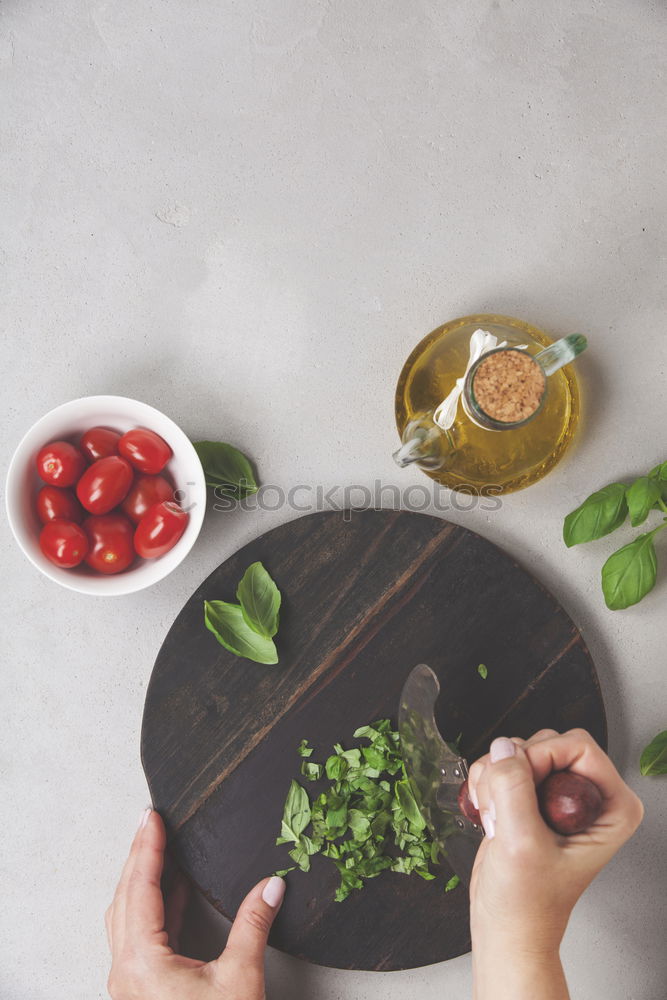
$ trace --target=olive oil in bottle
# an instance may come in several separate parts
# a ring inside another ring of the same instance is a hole
[[[570,361],[587,346],[584,338],[577,334],[554,343],[542,331],[520,320],[496,315],[481,314],[458,319],[435,329],[416,346],[405,364],[398,381],[395,403],[397,427],[403,443],[394,456],[400,466],[415,463],[428,475],[451,489],[483,494],[512,492],[537,482],[554,467],[572,442],[580,411],[579,392]],[[473,344],[481,351],[481,341],[486,344],[475,360]]]

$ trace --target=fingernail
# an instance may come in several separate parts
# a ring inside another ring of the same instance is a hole
[[[473,786],[469,785],[468,790],[470,798],[475,808],[475,809],[479,810],[479,803],[477,794],[476,790]]]
[[[482,824],[486,835],[490,840],[495,836],[495,823],[489,811],[484,811],[481,815]]]
[[[142,814],[139,826],[140,830],[144,828],[147,823],[152,811],[152,807],[147,807]]]
[[[516,751],[516,746],[509,738],[501,737],[496,739],[491,743],[490,750],[490,759],[492,763],[514,756]]]
[[[285,891],[286,885],[284,880],[278,876],[272,876],[262,891],[262,898],[271,907],[276,908],[282,901]]]

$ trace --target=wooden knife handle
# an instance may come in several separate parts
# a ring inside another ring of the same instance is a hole
[[[596,785],[588,779],[571,771],[551,772],[537,789],[538,801],[541,813],[548,826],[559,834],[567,836],[583,832],[596,821],[602,811],[602,796]],[[460,810],[464,816],[477,825],[481,825],[481,818],[470,798],[467,779],[459,789],[458,800]]]

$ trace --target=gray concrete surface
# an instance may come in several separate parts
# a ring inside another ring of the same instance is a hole
[[[665,7],[649,0],[441,1],[264,0],[192,2],[7,1],[1,6],[2,278],[3,466],[23,431],[48,408],[78,395],[112,392],[138,397],[164,410],[192,435],[228,439],[254,456],[264,482],[336,485],[427,482],[419,473],[394,469],[393,387],[403,361],[415,342],[442,320],[474,311],[498,311],[528,318],[553,334],[585,331],[592,346],[579,365],[587,396],[583,432],[576,451],[544,482],[505,500],[499,512],[453,510],[449,516],[508,548],[552,588],[582,627],[598,665],[607,705],[613,758],[647,805],[645,826],[578,904],[562,951],[574,998],[661,1000],[666,996],[665,780],[639,778],[638,757],[643,744],[665,725],[665,622],[667,539],[659,541],[660,585],[639,607],[614,615],[603,607],[598,569],[617,539],[567,552],[560,538],[562,516],[597,485],[648,469],[665,455]],[[69,593],[41,577],[19,553],[3,524],[0,930],[0,994],[4,1000],[87,1000],[104,996],[108,956],[101,919],[147,795],[137,749],[142,706],[154,656],[175,614],[201,579],[241,544],[295,513],[280,511],[208,515],[199,543],[180,570],[149,592],[106,602]],[[268,959],[272,1000],[389,1000],[470,996],[470,957],[404,974],[356,974],[313,968],[273,952]]]

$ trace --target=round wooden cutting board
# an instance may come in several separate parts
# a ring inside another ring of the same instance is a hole
[[[585,727],[606,747],[605,714],[594,665],[579,631],[553,596],[509,556],[477,534],[436,517],[406,512],[370,511],[314,513],[276,528],[242,548],[209,576],[179,613],[158,654],[146,698],[142,734],[142,759],[154,803],[166,821],[172,848],[182,866],[218,910],[231,918],[245,894],[259,879],[290,864],[286,847],[275,847],[289,780],[299,777],[298,743],[305,737],[316,748],[312,760],[323,760],[337,741],[349,747],[354,729],[383,716],[396,720],[400,690],[413,665],[424,661],[438,673],[442,691],[436,712],[442,735],[452,740],[462,732],[461,749],[470,762],[486,751],[495,735],[528,736],[539,728]],[[290,872],[287,894],[269,940],[274,947],[319,964],[348,969],[397,970],[439,962],[470,950],[467,894],[462,885],[445,895],[443,887],[451,873],[444,865],[433,882],[386,871],[340,904],[332,901],[339,874],[328,860],[314,857],[311,873]],[[282,592],[277,666],[265,666],[235,656],[222,647],[204,625],[203,600],[235,600],[236,586],[248,564],[261,559]],[[480,662],[488,667],[486,681],[477,674]]]

